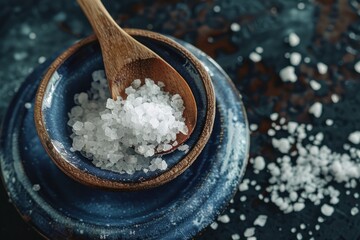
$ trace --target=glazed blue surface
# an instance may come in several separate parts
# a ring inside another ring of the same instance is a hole
[[[72,132],[67,123],[69,119],[68,114],[74,105],[74,94],[82,92],[87,92],[90,88],[92,80],[91,74],[95,71],[104,69],[100,47],[98,42],[93,42],[82,47],[75,53],[65,60],[57,70],[55,76],[50,81],[47,88],[52,98],[45,98],[45,105],[51,106],[43,108],[45,126],[51,139],[61,143],[65,150],[58,151],[69,163],[83,171],[91,174],[103,179],[121,182],[137,182],[146,179],[150,179],[170,169],[187,155],[182,151],[175,151],[171,153],[163,155],[163,159],[167,162],[168,166],[167,170],[162,170],[150,171],[146,173],[142,171],[137,171],[133,174],[119,173],[101,169],[92,164],[91,160],[87,159],[78,151],[74,152],[70,151],[72,144],[72,140],[70,136]],[[182,53],[166,44],[144,37],[137,37],[138,40],[150,48],[174,67],[183,77],[186,80],[192,91],[196,101],[198,112],[197,123],[193,132],[190,137],[185,143],[191,147],[196,143],[199,138],[205,122],[207,100],[204,86],[195,67]]]
[[[23,106],[27,102],[33,103],[37,86],[49,62],[42,65],[29,76],[10,105],[2,130],[1,139],[1,169],[4,183],[13,202],[23,217],[29,219],[31,224],[44,235],[52,239],[76,238],[89,239],[188,239],[194,236],[213,221],[227,205],[235,192],[245,169],[249,145],[249,135],[246,117],[239,95],[224,72],[208,57],[191,45],[181,42],[199,58],[208,69],[213,81],[217,99],[217,109],[214,127],[210,140],[194,164],[181,175],[163,186],[144,191],[130,192],[112,192],[88,187],[73,180],[60,171],[46,154],[36,134],[33,119],[33,107],[27,109]],[[40,191],[32,190],[35,183],[40,185]]]

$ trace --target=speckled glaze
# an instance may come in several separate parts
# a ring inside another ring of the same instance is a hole
[[[90,89],[91,75],[94,71],[104,68],[100,47],[95,36],[88,37],[73,45],[57,58],[50,66],[39,86],[34,108],[35,123],[40,140],[48,154],[59,168],[72,178],[84,184],[96,187],[119,190],[134,190],[145,189],[161,185],[173,179],[179,175],[194,162],[210,137],[215,115],[215,99],[213,87],[210,78],[202,64],[183,46],[160,34],[148,31],[136,29],[125,29],[128,33],[155,52],[177,70],[186,80],[195,98],[198,111],[196,125],[189,139],[184,143],[190,146],[189,152],[176,151],[163,155],[163,159],[168,163],[168,168],[164,170],[150,171],[146,173],[142,171],[138,171],[133,174],[119,173],[101,169],[96,166],[79,152],[72,152],[70,149],[72,145],[71,128],[67,125],[68,113],[74,105],[74,94],[84,92]]]
[[[39,140],[34,127],[33,108],[27,109],[23,106],[27,102],[34,103],[35,92],[45,70],[49,65],[49,61],[36,69],[26,80],[11,103],[3,124],[1,139],[1,170],[4,184],[14,204],[24,219],[29,222],[43,235],[51,239],[188,239],[193,237],[214,220],[226,206],[235,192],[246,167],[249,145],[249,132],[245,113],[240,96],[223,70],[209,57],[189,44],[178,41],[199,58],[209,72],[215,89],[217,102],[215,124],[210,139],[198,158],[184,173],[175,179],[157,188],[133,192],[114,192],[91,188],[73,180],[60,171],[47,155]],[[38,183],[41,189],[37,192],[32,187]]]

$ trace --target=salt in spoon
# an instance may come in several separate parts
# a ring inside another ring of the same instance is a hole
[[[185,135],[181,133],[177,134],[176,142],[171,149],[166,152],[171,152],[187,140],[194,129],[197,117],[197,109],[195,100],[192,92],[185,79],[170,65],[154,52],[136,40],[124,31],[113,19],[102,4],[100,0],[77,0],[77,1],[91,24],[100,44],[107,78],[112,98],[115,100],[119,96],[126,98],[125,88],[129,87],[135,79],[140,79],[143,83],[146,77],[156,81],[162,81],[165,85],[164,90],[173,94],[179,94],[183,99],[185,108],[183,115],[189,133]]]

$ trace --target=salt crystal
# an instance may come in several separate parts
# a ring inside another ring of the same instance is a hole
[[[276,121],[278,119],[279,115],[279,114],[275,112],[276,113],[272,113],[270,116],[270,118],[272,121]]]
[[[305,204],[300,202],[296,203],[294,205],[294,211],[297,212],[298,212],[304,209],[305,208]]]
[[[320,89],[321,88],[321,84],[314,80],[311,80],[310,83],[311,88],[316,91]]]
[[[241,27],[238,23],[232,23],[230,26],[230,27],[233,32],[237,32],[240,31]]]
[[[327,126],[332,126],[334,122],[332,119],[327,119],[325,122]]]
[[[30,109],[32,106],[32,104],[28,102],[24,104],[24,106],[26,109]]]
[[[254,165],[253,165],[255,169],[260,171],[264,169],[265,167],[265,162],[263,157],[261,156],[257,156],[254,160]]]
[[[245,221],[246,220],[246,216],[243,214],[242,213],[239,217],[241,221]]]
[[[221,11],[221,7],[219,5],[215,5],[213,8],[213,11],[217,13]]]
[[[263,53],[264,49],[261,47],[259,46],[255,48],[255,51],[260,54]]]
[[[296,52],[294,52],[290,54],[290,63],[295,66],[299,65],[301,61],[301,57],[302,58],[300,53]]]
[[[339,101],[340,99],[338,95],[337,94],[333,94],[332,93],[331,98],[333,102],[334,103],[340,102]]]
[[[250,130],[252,131],[256,131],[258,129],[258,125],[256,124],[250,124]]]
[[[214,223],[210,224],[210,227],[214,230],[216,230],[218,227],[218,223],[216,222],[212,222]]]
[[[297,81],[297,77],[295,73],[295,68],[292,66],[288,66],[286,67],[281,70],[280,71],[279,75],[283,82],[295,82]]]
[[[253,62],[257,62],[261,61],[262,57],[261,59],[261,55],[260,55],[256,52],[251,52],[249,56],[249,57]]]
[[[229,223],[230,221],[230,220],[229,216],[225,214],[226,215],[223,215],[219,216],[217,220],[220,222],[225,223]]]
[[[334,210],[335,209],[331,206],[327,204],[323,204],[321,208],[322,215],[323,214],[326,216],[331,216],[333,214]]]
[[[261,227],[265,226],[266,222],[267,222],[267,218],[269,218],[265,215],[259,215],[255,220],[253,224],[255,226],[261,226]]]
[[[238,234],[232,234],[231,238],[233,239],[231,240],[240,240],[240,235]]]
[[[359,209],[357,207],[353,207],[351,210],[351,215],[353,215],[353,216],[358,214],[359,213]]]
[[[185,144],[182,145],[177,148],[179,151],[183,151],[183,152],[187,153],[189,149],[189,145]]]
[[[282,153],[288,153],[291,147],[291,145],[288,139],[284,138],[280,139],[274,139],[276,138],[272,139],[272,145],[276,148]]]
[[[360,142],[360,131],[354,131],[356,132],[352,132],[348,137],[348,140],[354,144],[359,144]]]
[[[242,182],[239,186],[239,190],[240,192],[245,191],[249,189],[248,184],[246,182]]]
[[[244,236],[247,237],[252,237],[255,233],[255,228],[254,227],[250,227],[250,228],[245,229]]]
[[[290,33],[289,36],[289,42],[290,46],[294,47],[298,45],[299,45],[300,41],[300,40],[299,36],[295,33]]]
[[[359,60],[356,64],[355,62],[354,68],[357,73],[360,73],[360,62]]]
[[[309,113],[313,114],[316,118],[319,118],[321,116],[322,112],[322,104],[318,102],[315,102],[309,109]]]
[[[326,74],[328,69],[328,66],[321,62],[320,61],[317,65],[317,68],[320,74]]]
[[[38,63],[41,64],[45,62],[46,61],[46,57],[42,56],[41,55],[38,59]]]

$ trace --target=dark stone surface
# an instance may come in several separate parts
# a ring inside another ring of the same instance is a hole
[[[314,125],[314,132],[324,132],[325,136],[324,144],[340,153],[349,133],[360,129],[359,95],[360,85],[360,74],[354,70],[354,64],[360,60],[360,4],[358,0],[328,0],[306,1],[284,0],[225,0],[181,1],[177,0],[165,1],[161,0],[149,1],[103,1],[122,26],[149,29],[174,36],[192,43],[214,58],[230,76],[243,96],[250,123],[259,124],[259,129],[253,132],[251,138],[251,156],[263,155],[267,162],[274,161],[279,153],[271,146],[271,138],[266,133],[270,126],[269,114],[275,111],[287,119]],[[91,33],[90,26],[74,1],[26,0],[2,0],[0,6],[0,119],[3,117],[7,104],[28,73],[37,65],[41,56],[48,57],[66,45]],[[197,239],[231,239],[231,234],[238,233],[242,239],[245,228],[252,226],[254,219],[261,213],[269,216],[266,227],[257,227],[255,236],[259,239],[295,239],[296,235],[289,230],[293,227],[298,229],[301,223],[306,223],[306,230],[297,230],[302,233],[304,239],[310,239],[309,230],[316,239],[360,239],[360,231],[356,229],[360,221],[360,215],[350,216],[350,209],[357,204],[358,200],[342,191],[340,204],[336,206],[335,213],[322,224],[320,230],[316,231],[314,227],[320,214],[320,206],[309,205],[302,212],[284,215],[272,203],[265,203],[257,198],[259,193],[253,189],[237,194],[225,213],[231,217],[230,223],[224,224],[220,223],[217,230],[206,229]],[[39,239],[40,237],[21,220],[2,188],[0,195],[0,236],[4,239]],[[294,84],[282,82],[278,75],[280,69],[290,64],[288,59],[284,57],[285,52],[300,52],[303,57],[302,63],[295,68],[299,80]],[[266,187],[269,175],[265,170],[257,175],[253,173],[251,163],[244,178],[255,179],[260,186]],[[308,114],[308,108],[316,101],[324,103],[323,117],[316,119]],[[301,37],[301,43],[292,49],[284,40],[290,32],[295,32]],[[258,46],[263,47],[262,60],[256,64],[247,57]],[[316,66],[317,62],[323,62],[329,66],[327,74],[322,75],[318,73]],[[322,84],[321,90],[315,92],[309,85],[310,79],[315,79]],[[331,96],[334,92],[340,96],[340,102],[335,104],[331,103]],[[241,25],[240,31],[235,32],[230,29],[233,21]],[[324,125],[327,118],[334,119],[334,125],[330,127]],[[239,214],[246,214],[246,222],[239,219]],[[242,202],[238,199],[245,194],[248,200]],[[304,62],[306,55],[310,61]],[[302,10],[300,2],[305,4]]]

